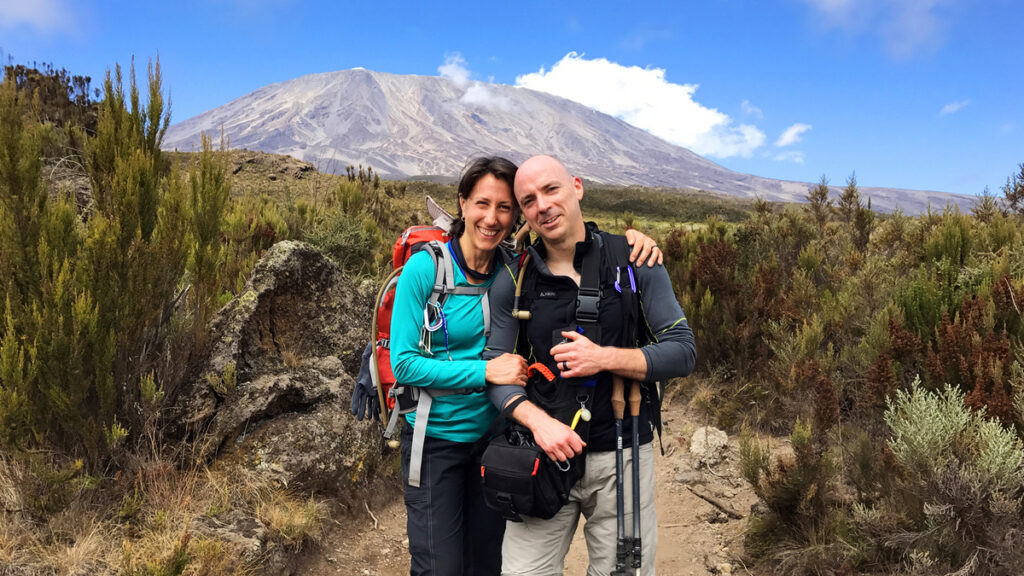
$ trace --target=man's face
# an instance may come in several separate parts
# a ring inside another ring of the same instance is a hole
[[[531,228],[548,243],[557,243],[563,241],[582,241],[586,235],[579,203],[583,195],[583,188],[580,180],[569,175],[566,169],[556,159],[545,156],[535,156],[523,163],[518,170],[515,180],[515,194],[524,216]]]

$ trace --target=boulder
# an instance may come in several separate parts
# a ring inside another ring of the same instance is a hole
[[[690,452],[695,466],[706,465],[711,466],[723,460],[728,440],[726,432],[713,427],[707,426],[697,429],[693,434],[690,441]]]
[[[231,453],[237,461],[264,474],[282,486],[305,492],[346,494],[380,468],[384,460],[380,426],[355,420],[348,409],[362,350],[369,338],[370,317],[375,290],[372,282],[358,283],[348,278],[318,251],[305,243],[286,241],[274,245],[256,266],[243,292],[220,311],[211,324],[210,352],[198,375],[185,388],[176,401],[178,432],[201,439],[199,455],[207,460]]]

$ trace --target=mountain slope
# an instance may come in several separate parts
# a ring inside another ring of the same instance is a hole
[[[759,196],[768,200],[803,201],[809,184],[763,178],[734,172],[617,119],[568,100],[519,87],[478,83],[462,84],[438,77],[396,75],[357,69],[306,76],[268,86],[169,128],[163,146],[183,150],[198,148],[201,133],[218,134],[222,128],[232,147],[286,154],[316,163],[321,170],[342,171],[347,164],[371,166],[383,176],[398,178],[414,175],[457,175],[468,158],[484,154],[499,154],[518,162],[537,152],[557,155],[576,175],[605,184],[660,186],[700,189],[744,197]],[[862,195],[871,196],[874,209],[889,210],[899,207],[912,214],[951,202],[968,209],[973,198],[953,194],[863,187]]]

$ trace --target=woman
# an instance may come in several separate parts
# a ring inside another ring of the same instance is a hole
[[[402,426],[402,461],[409,544],[412,559],[411,574],[500,574],[503,519],[483,504],[478,466],[472,454],[475,441],[484,433],[497,413],[484,392],[434,397],[424,440],[419,487],[408,484],[412,425]],[[440,329],[428,334],[432,356],[421,350],[420,341],[425,307],[436,277],[433,262],[426,250],[410,257],[399,279],[392,316],[391,349],[393,369],[397,380],[405,384],[438,388],[483,388],[487,382],[525,385],[525,360],[510,353],[486,362],[479,359],[485,343],[481,295],[451,294],[444,303]],[[473,285],[490,286],[498,268],[505,268],[500,242],[509,236],[519,213],[511,191],[517,166],[503,158],[493,157],[474,160],[466,169],[458,187],[459,219],[451,231],[452,239],[446,246],[455,264],[456,286]],[[414,424],[415,414],[408,414],[408,424]]]
[[[473,456],[474,443],[484,434],[497,412],[484,392],[434,395],[426,428],[418,487],[408,483],[415,414],[408,414],[402,433],[402,466],[412,575],[500,575],[502,538],[506,521],[484,505],[478,463]],[[480,359],[485,343],[481,294],[450,294],[439,311],[427,310],[435,276],[434,263],[426,250],[413,255],[407,262],[398,283],[392,315],[391,340],[392,367],[399,383],[436,389],[479,390],[490,384],[526,385],[526,363],[521,356],[506,354],[486,362]],[[446,247],[454,263],[456,286],[490,286],[496,274],[514,274],[510,259],[500,246],[518,219],[519,211],[512,192],[517,166],[502,157],[475,158],[466,168],[458,186],[458,217]],[[644,256],[654,243],[640,235],[634,253]],[[425,313],[431,313],[431,331],[423,331]],[[653,249],[651,259],[660,259],[660,252]]]

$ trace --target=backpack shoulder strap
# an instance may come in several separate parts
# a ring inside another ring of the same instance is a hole
[[[640,319],[642,308],[636,283],[634,270],[628,259],[631,249],[624,236],[601,232],[607,248],[607,256],[615,270],[616,278],[614,288],[621,295],[623,302],[623,339],[621,346],[634,349],[642,339],[639,333]]]
[[[616,269],[615,289],[623,296],[623,346],[634,348],[655,340],[644,317],[644,313],[634,269],[627,259],[632,250],[624,236],[602,232],[610,249],[609,256]],[[657,432],[661,452],[664,456],[664,448],[662,441],[663,424],[661,418],[661,388],[658,382],[642,383],[645,400],[648,404],[650,417]]]

